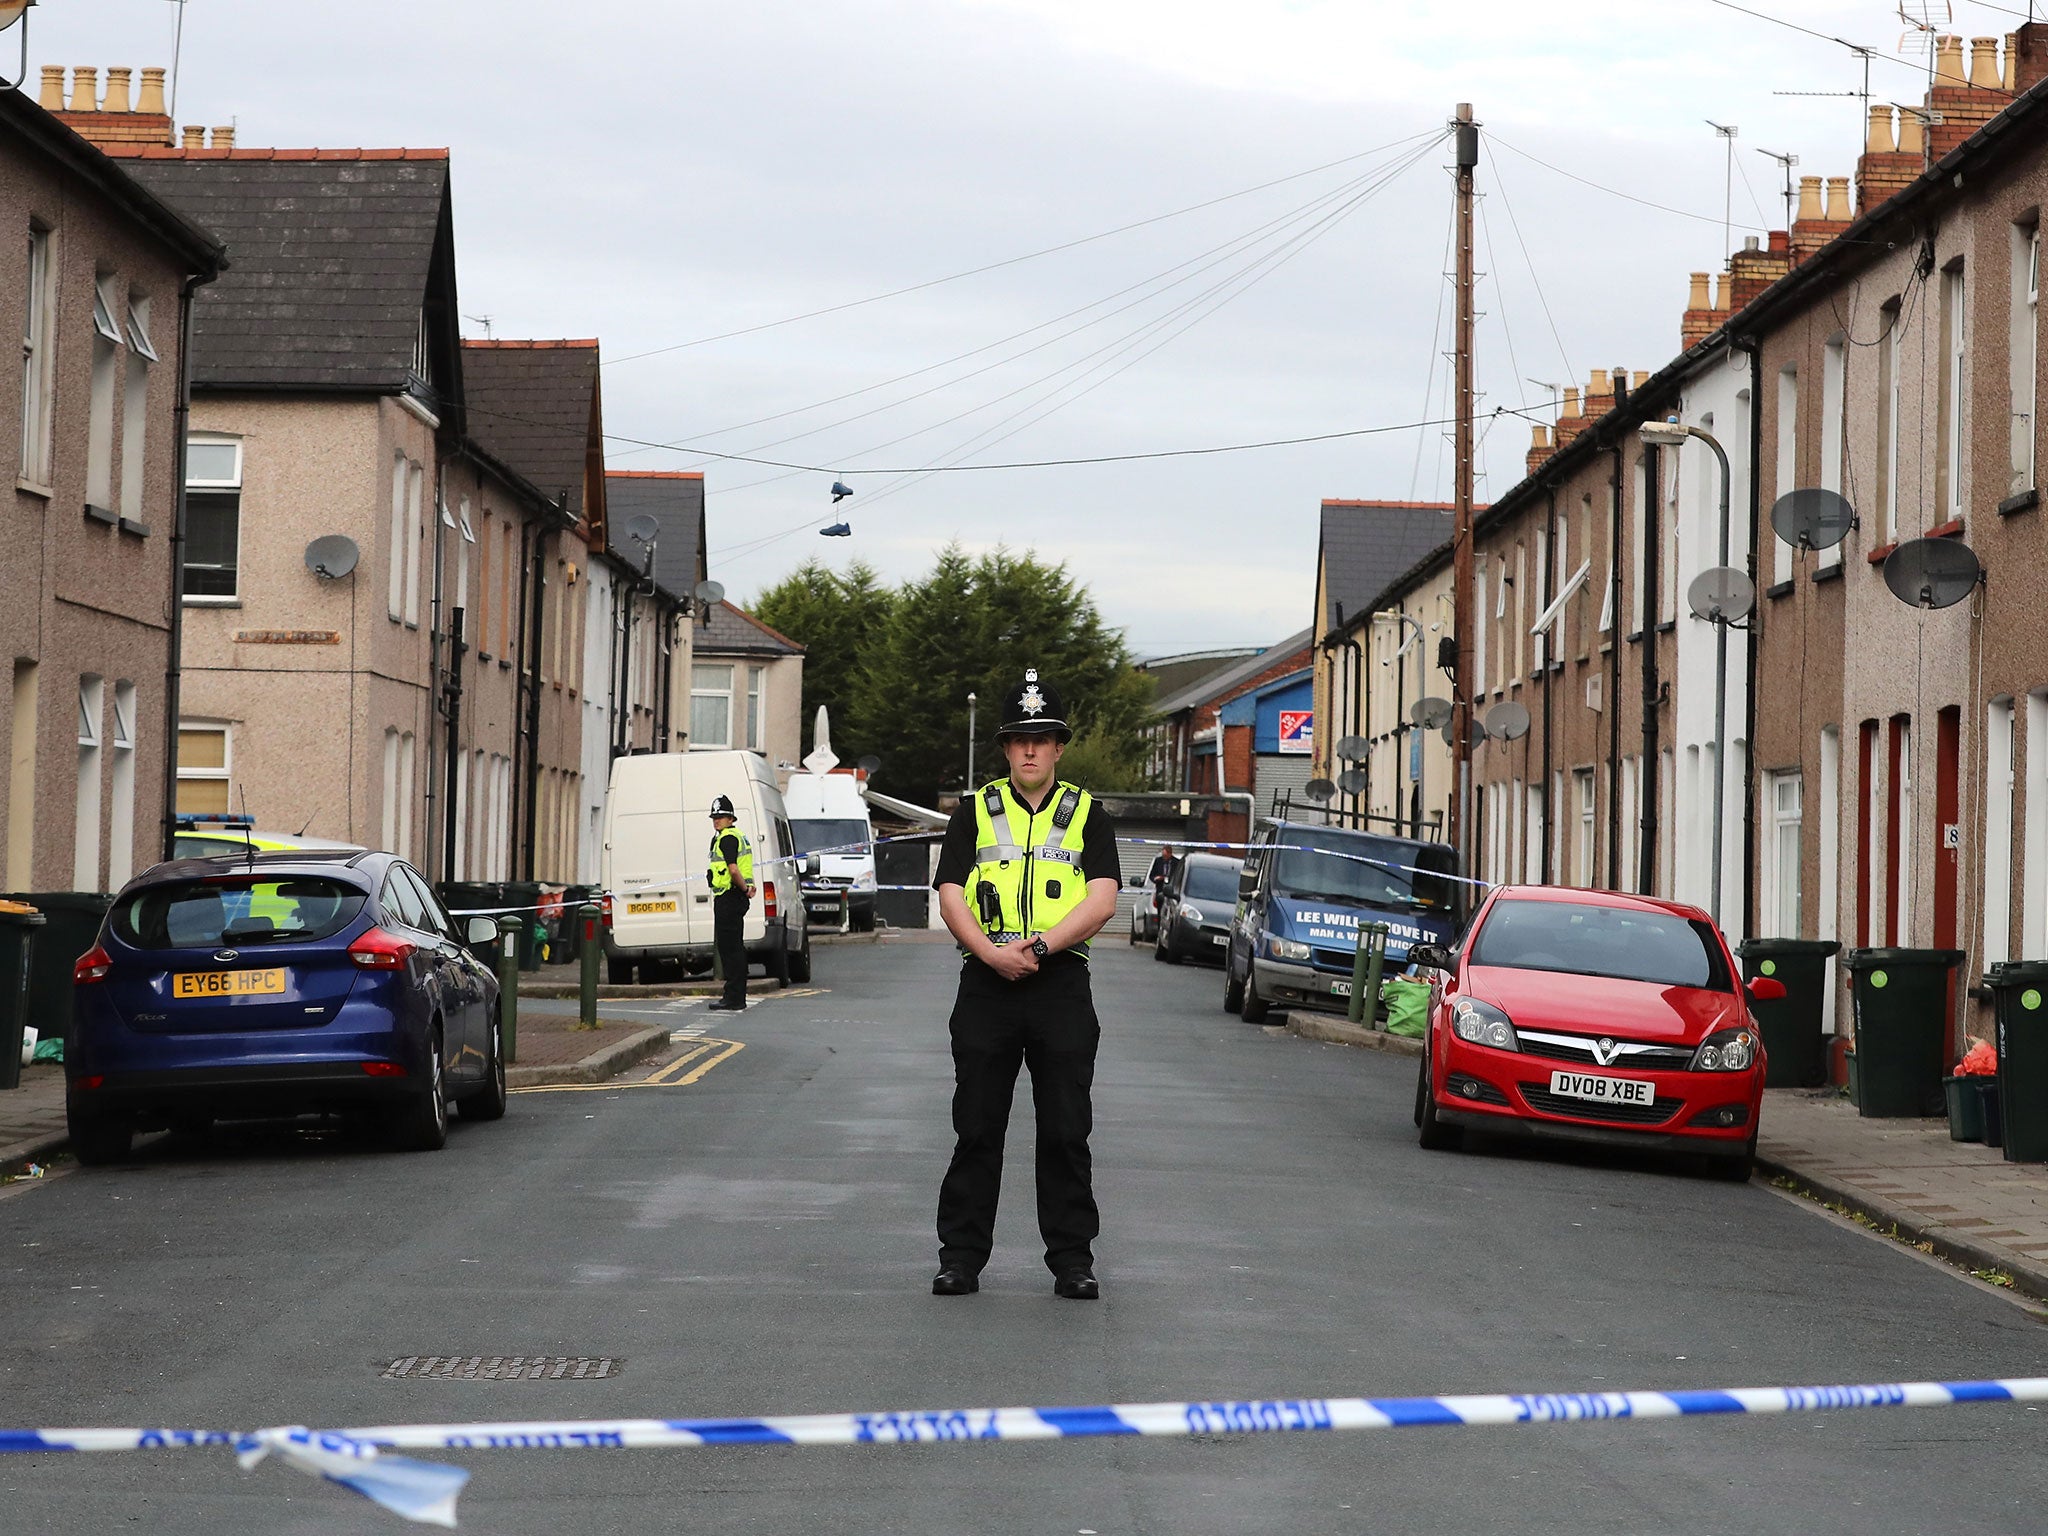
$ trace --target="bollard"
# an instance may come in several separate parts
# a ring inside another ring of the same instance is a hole
[[[580,977],[580,1010],[579,1029],[595,1029],[599,1027],[597,1015],[597,995],[601,942],[598,936],[599,906],[586,902],[578,908],[577,919],[582,925],[580,949],[581,972]]]
[[[1360,923],[1357,928],[1351,993],[1347,1010],[1347,1021],[1354,1024],[1376,1023],[1378,992],[1388,926],[1383,923]],[[1366,1011],[1369,998],[1373,1004],[1370,1022]]]
[[[1377,922],[1370,925],[1373,931],[1367,966],[1366,992],[1372,1006],[1371,1027],[1378,1028],[1378,1010],[1389,928],[1385,922]]]
[[[498,962],[498,977],[500,985],[500,1009],[504,1057],[507,1063],[516,1062],[519,970],[518,940],[518,919],[501,919]]]

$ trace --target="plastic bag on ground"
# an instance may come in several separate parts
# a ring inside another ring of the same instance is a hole
[[[1430,989],[1426,983],[1395,978],[1382,981],[1381,997],[1387,1008],[1386,1034],[1419,1039],[1425,1037],[1427,1012]]]

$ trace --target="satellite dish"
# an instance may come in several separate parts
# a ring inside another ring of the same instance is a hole
[[[1447,726],[1454,711],[1451,701],[1438,696],[1424,696],[1416,700],[1409,709],[1409,722],[1423,729],[1435,729]]]
[[[1335,798],[1337,787],[1333,781],[1319,777],[1310,779],[1305,785],[1303,792],[1306,798],[1317,804],[1326,804]]]
[[[722,601],[725,596],[725,589],[722,584],[714,580],[707,580],[698,584],[693,594],[699,603],[707,607],[714,605]]]
[[[1731,566],[1719,566],[1701,571],[1687,587],[1688,608],[1696,617],[1718,623],[1736,622],[1748,616],[1754,609],[1756,595],[1754,585],[1745,572]]]
[[[1504,741],[1516,740],[1527,734],[1530,728],[1531,718],[1528,709],[1519,702],[1510,700],[1495,705],[1485,716],[1484,725],[1488,736]]]
[[[867,775],[872,776],[879,771],[882,765],[882,761],[878,755],[869,754],[859,759],[857,765],[860,770]]]
[[[1475,749],[1486,741],[1488,737],[1487,725],[1475,716],[1470,719],[1470,745]],[[1448,717],[1441,723],[1440,734],[1447,746],[1452,744],[1454,740],[1450,719]]]
[[[832,750],[827,705],[819,704],[814,720],[814,748],[803,760],[803,765],[811,774],[821,777],[830,773],[840,760]]]
[[[641,544],[653,544],[657,538],[659,531],[659,522],[652,514],[642,513],[629,518],[625,524],[625,531],[630,539]]]
[[[1796,489],[1779,497],[1773,505],[1770,516],[1773,531],[1786,543],[1797,547],[1817,550],[1837,546],[1858,523],[1853,506],[1838,492],[1820,488]]]
[[[1345,770],[1337,776],[1336,787],[1348,795],[1357,795],[1364,792],[1367,786],[1368,780],[1364,769],[1354,767]]]
[[[1338,758],[1351,763],[1363,762],[1369,756],[1370,748],[1369,743],[1362,737],[1355,735],[1348,735],[1336,742],[1335,751]]]
[[[334,534],[317,538],[309,543],[304,554],[305,565],[315,574],[326,579],[337,579],[347,575],[355,569],[360,557],[359,545],[346,535]]]
[[[1892,594],[1904,603],[1927,610],[1949,607],[1965,598],[1982,578],[1982,566],[1973,551],[1959,540],[1951,538],[1922,538],[1901,542],[1884,561],[1883,577]]]

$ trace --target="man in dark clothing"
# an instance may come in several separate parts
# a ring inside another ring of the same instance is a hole
[[[1171,878],[1175,867],[1179,861],[1173,847],[1169,845],[1162,848],[1161,852],[1152,862],[1147,877],[1156,894],[1162,892],[1165,886]]]
[[[991,1252],[1008,1122],[1018,1071],[1029,1066],[1037,1125],[1036,1176],[1039,1225],[1056,1296],[1090,1300],[1100,1296],[1092,1252],[1100,1221],[1092,1190],[1092,1078],[1100,1031],[1090,992],[1086,944],[1114,914],[1120,875],[1113,823],[1086,792],[1054,777],[1069,732],[1057,692],[1030,671],[1005,702],[997,740],[1009,763],[1009,775],[972,791],[950,821],[935,877],[942,915],[963,951],[963,967],[949,1027],[957,1081],[952,1110],[957,1143],[938,1198],[939,1269],[931,1288],[939,1296],[973,1293]]]
[[[722,999],[709,1005],[707,1011],[740,1011],[746,1007],[746,958],[744,944],[744,922],[754,892],[751,849],[745,834],[739,830],[731,798],[720,794],[712,802],[711,817],[715,827],[709,859],[708,879],[713,892],[714,942],[723,981]]]

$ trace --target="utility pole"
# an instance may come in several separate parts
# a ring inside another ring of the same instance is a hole
[[[1463,873],[1471,874],[1471,741],[1474,703],[1470,690],[1474,672],[1473,634],[1475,608],[1473,530],[1474,452],[1473,409],[1474,271],[1473,227],[1474,175],[1478,158],[1478,128],[1469,103],[1459,103],[1454,120],[1456,156],[1455,459],[1455,520],[1453,550],[1453,599],[1456,664],[1451,727],[1454,771],[1450,812],[1450,839]]]

